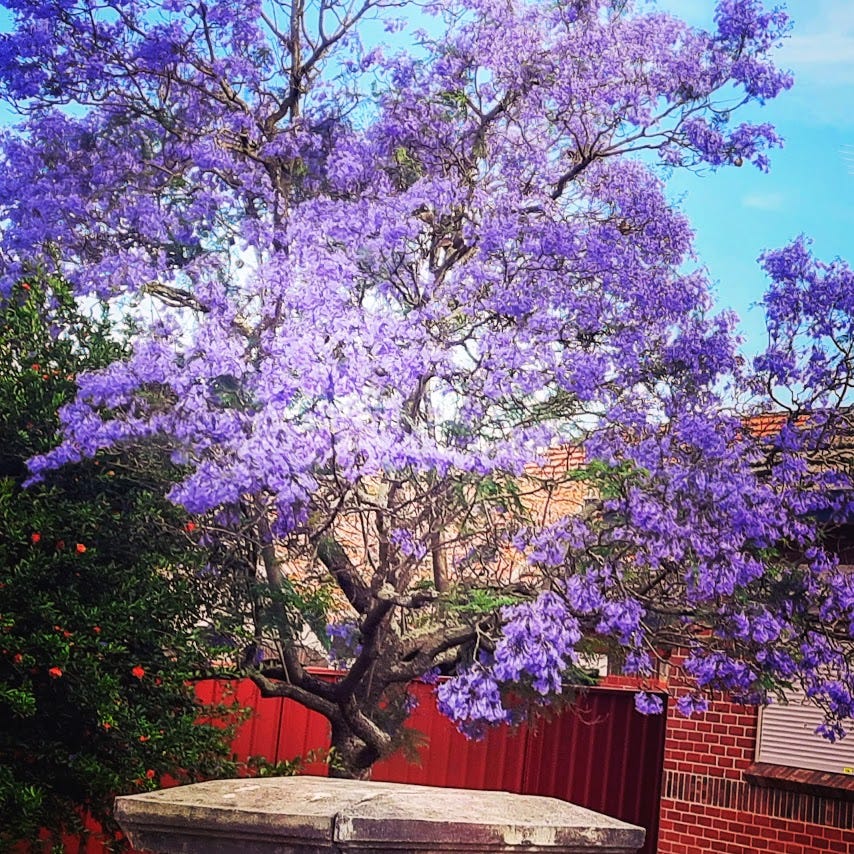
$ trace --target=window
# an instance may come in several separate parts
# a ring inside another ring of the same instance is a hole
[[[841,774],[854,775],[854,733],[835,743],[830,742],[815,733],[815,729],[824,721],[822,711],[801,695],[794,695],[789,698],[789,705],[777,704],[762,708],[760,712],[755,761],[792,767]]]

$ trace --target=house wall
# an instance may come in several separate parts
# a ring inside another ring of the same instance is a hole
[[[854,854],[854,801],[818,795],[807,790],[807,783],[797,790],[762,787],[744,777],[753,763],[758,727],[758,710],[723,702],[714,703],[706,714],[689,718],[681,717],[671,705],[667,722],[659,831],[658,854],[814,854],[818,852],[840,852]]]

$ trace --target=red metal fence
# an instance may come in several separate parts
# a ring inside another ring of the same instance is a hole
[[[373,766],[373,780],[476,789],[501,789],[519,793],[551,796],[561,798],[647,828],[647,840],[642,854],[654,854],[656,848],[666,720],[663,715],[645,716],[635,711],[633,691],[616,688],[593,688],[581,695],[573,706],[528,726],[493,728],[483,741],[468,741],[436,708],[432,687],[417,683],[412,690],[419,703],[407,724],[427,739],[417,765],[398,755]],[[255,686],[247,680],[235,685],[202,681],[197,688],[201,700],[218,703],[229,692],[241,704],[256,711],[241,728],[233,745],[239,759],[261,754],[269,761],[285,761],[329,746],[329,728],[325,718],[293,702],[280,699],[261,699]],[[326,774],[326,767],[318,761],[306,767],[306,773]]]
[[[518,793],[558,797],[641,826],[648,830],[643,854],[656,853],[665,733],[665,716],[644,716],[635,711],[632,691],[616,688],[591,688],[571,707],[533,724],[495,728],[481,741],[467,741],[437,709],[431,686],[416,683],[411,689],[419,702],[408,723],[426,741],[417,764],[397,755],[374,766],[372,776],[376,780],[485,790],[500,789]],[[234,683],[210,680],[197,683],[197,694],[204,703],[232,702],[253,709],[253,714],[242,724],[232,745],[239,760],[258,755],[272,763],[306,756],[329,746],[329,727],[326,719],[294,702],[276,698],[263,699],[249,679]],[[96,834],[85,839],[64,838],[65,854],[103,854],[106,850]],[[304,773],[326,775],[326,766],[320,761],[305,766]],[[97,834],[97,825],[89,828]]]

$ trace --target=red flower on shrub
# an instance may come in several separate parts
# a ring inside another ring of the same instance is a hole
[[[23,657],[21,653],[18,653],[14,655],[13,660],[15,664],[19,664],[23,662]]]
[[[41,536],[40,532],[33,532],[31,535],[31,541],[34,545],[35,544],[39,543],[41,539]]]
[[[142,666],[136,665],[131,671],[132,675],[136,678],[140,680],[144,677],[145,671]]]
[[[147,779],[153,779],[155,775],[155,771],[152,769],[148,769],[145,775]]]
[[[186,522],[184,526],[184,530],[189,533],[191,533],[196,530],[197,524],[191,520]]]
[[[60,668],[55,666],[48,670],[49,675],[53,678],[59,678],[63,676],[63,672]]]
[[[87,549],[85,545],[81,543],[77,543],[75,547],[77,554],[81,554],[85,553]]]

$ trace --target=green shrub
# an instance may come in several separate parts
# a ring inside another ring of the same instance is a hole
[[[216,589],[205,570],[206,553],[195,541],[194,523],[161,496],[173,468],[156,448],[128,448],[122,453],[64,467],[39,484],[25,489],[26,459],[51,448],[58,428],[57,408],[72,399],[78,372],[106,365],[122,348],[105,317],[93,319],[80,312],[60,281],[31,280],[20,286],[0,312],[0,701],[0,850],[34,837],[43,826],[55,834],[76,830],[87,811],[112,830],[110,815],[113,796],[157,787],[166,775],[179,781],[231,774],[229,718],[224,709],[200,709],[188,680],[209,670],[211,654],[197,628],[199,614],[210,608]]]

